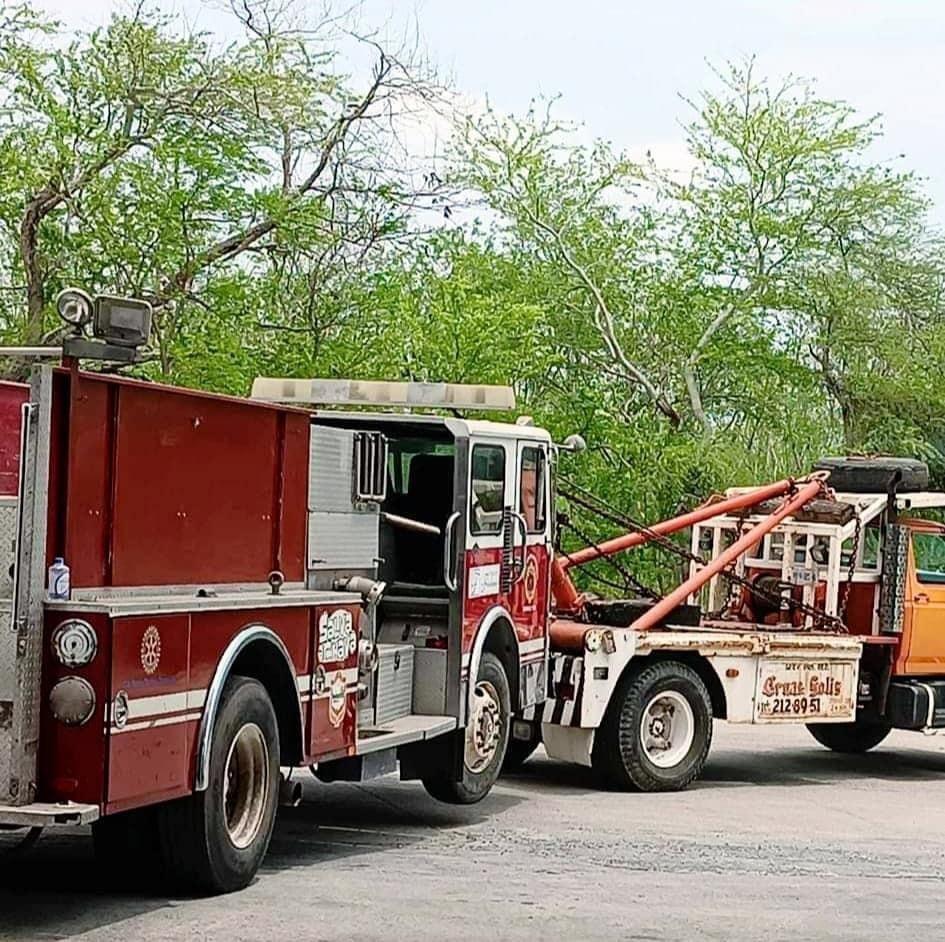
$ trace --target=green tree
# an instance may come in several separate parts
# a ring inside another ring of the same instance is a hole
[[[718,72],[721,89],[701,96],[697,118],[688,128],[689,147],[696,165],[690,179],[681,183],[662,173],[655,178],[667,206],[665,241],[674,247],[673,269],[682,286],[682,295],[701,316],[700,331],[682,366],[691,413],[710,435],[745,400],[743,385],[753,382],[739,367],[738,347],[748,338],[754,348],[787,355],[780,369],[809,409],[812,391],[823,401],[814,407],[840,419],[843,446],[850,451],[876,446],[875,425],[924,401],[942,403],[927,350],[942,326],[941,244],[929,234],[926,202],[915,176],[869,158],[881,134],[877,118],[860,119],[848,105],[819,98],[810,84],[791,79],[775,88],[756,77],[752,61]]]
[[[0,23],[0,71],[4,85],[0,115],[0,221],[7,241],[3,252],[9,284],[23,291],[24,303],[6,307],[7,334],[37,343],[51,327],[50,302],[60,287],[77,279],[90,288],[142,294],[153,301],[161,372],[174,376],[174,361],[196,333],[204,332],[245,288],[246,279],[264,281],[293,263],[333,271],[359,264],[383,239],[402,231],[422,189],[390,156],[396,152],[395,116],[433,93],[431,86],[378,46],[372,73],[360,81],[347,82],[338,69],[335,47],[317,31],[292,27],[273,12],[276,6],[248,0],[232,7],[243,28],[244,39],[220,49],[209,36],[179,34],[167,18],[141,10],[61,46],[52,25],[25,5],[5,12]],[[222,354],[234,338],[221,338]]]

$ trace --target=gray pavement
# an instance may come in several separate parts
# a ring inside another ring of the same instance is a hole
[[[108,890],[94,870],[88,836],[80,830],[44,838],[30,855],[9,866],[0,884],[0,939],[167,940],[171,939],[280,940],[503,940],[812,939],[939,939],[945,937],[945,739],[898,732],[867,757],[836,756],[819,747],[803,729],[762,729],[719,725],[704,779],[684,793],[665,795],[619,794],[595,790],[588,771],[537,756],[517,775],[505,778],[482,805],[461,809],[435,804],[419,786],[386,779],[366,785],[320,785],[305,774],[306,803],[280,812],[270,856],[257,881],[247,890],[225,898],[185,899]]]

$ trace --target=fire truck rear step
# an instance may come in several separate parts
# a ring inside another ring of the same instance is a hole
[[[73,826],[89,824],[100,818],[100,811],[97,805],[70,802],[58,803],[38,802],[19,806],[7,805],[0,805],[0,827],[20,827]]]

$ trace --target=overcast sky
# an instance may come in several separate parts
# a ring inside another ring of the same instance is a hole
[[[396,39],[417,24],[425,50],[443,74],[451,76],[458,90],[474,98],[488,97],[502,111],[522,111],[534,95],[561,95],[560,115],[581,121],[590,136],[602,136],[640,156],[648,149],[661,163],[682,168],[685,160],[679,124],[689,116],[680,94],[693,95],[713,81],[707,63],[756,55],[759,72],[776,78],[791,73],[815,79],[822,96],[845,99],[865,114],[882,113],[886,135],[875,156],[884,159],[904,155],[901,164],[927,178],[926,189],[935,201],[934,221],[945,224],[945,172],[940,155],[945,143],[945,2],[934,0],[689,0],[646,2],[619,0],[364,0],[360,16],[363,24],[379,27]],[[35,0],[70,26],[96,26],[122,5],[121,0]],[[205,29],[219,30],[226,20],[219,0],[210,6],[200,0],[165,0],[157,5],[181,14]]]

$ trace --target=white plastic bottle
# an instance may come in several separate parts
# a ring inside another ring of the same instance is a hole
[[[56,557],[48,570],[48,595],[50,599],[70,599],[70,570],[62,557]]]

